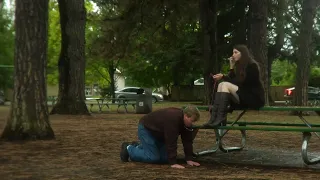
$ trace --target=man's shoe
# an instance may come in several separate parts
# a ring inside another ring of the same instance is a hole
[[[123,142],[121,146],[121,147],[120,155],[121,161],[126,162],[130,161],[129,160],[129,154],[127,148],[128,144],[129,145],[131,144],[127,142]]]

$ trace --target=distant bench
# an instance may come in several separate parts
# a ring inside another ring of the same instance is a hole
[[[103,108],[103,107],[107,107],[109,110],[110,108],[109,104],[110,105],[117,105],[117,111],[119,114],[121,106],[122,107],[124,107],[126,113],[128,113],[128,109],[127,106],[130,105],[135,109],[136,101],[136,99],[128,98],[86,98],[86,104],[88,104],[90,105],[90,109],[88,110],[93,113],[92,109],[94,105],[98,105],[99,112],[102,112]],[[48,102],[50,101],[52,105],[53,106],[54,106],[57,100],[57,96],[48,96],[47,100]],[[96,101],[96,103],[92,103],[95,101]],[[90,101],[91,99],[91,103]],[[88,102],[89,100],[89,103]]]
[[[52,105],[53,106],[54,106],[57,99],[57,96],[48,96],[47,101],[50,101]]]
[[[127,106],[130,105],[135,109],[136,101],[136,99],[128,98],[86,98],[87,101],[94,100],[97,102],[96,104],[92,102],[87,104],[91,105],[90,106],[90,112],[93,112],[92,109],[94,105],[98,105],[99,111],[100,112],[104,111],[103,110],[103,107],[108,107],[106,108],[110,109],[110,105],[117,105],[117,110],[118,114],[120,111],[120,107],[124,107],[125,111],[125,113],[127,113],[129,112]]]
[[[202,125],[194,126],[193,129],[214,129],[216,138],[216,145],[214,148],[196,153],[197,156],[203,155],[216,152],[219,149],[224,152],[238,151],[244,149],[246,142],[246,130],[267,131],[295,132],[302,133],[303,139],[301,152],[302,158],[305,164],[309,165],[316,164],[320,162],[320,157],[312,158],[310,159],[308,156],[308,147],[309,141],[311,137],[311,133],[314,133],[320,139],[318,132],[320,132],[320,124],[310,124],[303,116],[302,112],[307,111],[313,111],[320,115],[320,107],[264,107],[259,109],[259,111],[297,111],[297,116],[301,119],[303,123],[279,123],[257,122],[238,122],[241,118],[249,109],[237,109],[242,111],[236,119],[235,121],[228,121],[226,126],[210,127],[205,127]],[[240,130],[242,136],[241,143],[240,147],[224,147],[222,140],[223,136],[230,130]],[[199,110],[209,110],[210,106],[197,106]],[[320,117],[319,120],[320,123]]]

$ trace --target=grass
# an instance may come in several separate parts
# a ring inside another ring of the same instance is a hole
[[[112,108],[111,112],[95,114],[88,116],[51,115],[50,120],[57,139],[49,141],[35,141],[15,143],[0,141],[0,180],[31,179],[29,180],[64,179],[86,180],[97,179],[193,179],[317,179],[319,175],[319,169],[303,168],[290,168],[285,165],[283,167],[275,166],[258,165],[261,154],[244,158],[240,152],[224,154],[219,153],[197,159],[201,164],[199,168],[192,167],[182,170],[173,169],[166,165],[160,165],[128,162],[130,163],[122,163],[119,158],[120,145],[124,141],[130,141],[137,140],[137,123],[143,115],[118,113]],[[299,155],[301,146],[301,133],[248,131],[248,142],[244,152],[255,150],[265,152],[272,152],[270,156],[266,156],[279,164],[283,163],[280,154],[287,152]],[[247,121],[282,122],[289,122],[302,123],[298,118],[279,112],[250,112],[242,117]],[[211,130],[201,130],[194,142],[195,152],[211,146],[215,138]],[[9,110],[9,106],[0,106],[0,134],[4,127]],[[226,137],[225,144],[239,143],[239,132],[231,131]],[[153,105],[153,110],[166,107],[180,107],[189,103],[171,103],[166,102]],[[313,139],[309,150],[320,151],[318,139]],[[208,112],[201,112],[201,120],[199,124],[204,123],[209,117]],[[183,159],[183,149],[179,139],[178,152],[179,159]],[[318,116],[310,116],[306,118],[314,123],[320,120]],[[228,117],[233,120],[239,112],[235,112]],[[300,161],[301,157],[297,156],[293,160]],[[226,161],[225,157],[229,157],[231,161]]]

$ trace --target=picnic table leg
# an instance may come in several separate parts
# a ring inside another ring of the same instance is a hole
[[[309,141],[311,137],[311,133],[309,132],[304,132],[303,135],[302,152],[301,150],[302,156],[302,158],[305,164],[309,165],[316,164],[320,162],[320,157],[316,157],[311,159],[309,159],[308,154],[308,147]]]
[[[99,111],[101,114],[102,110],[103,103],[104,99],[103,101],[102,99],[100,104],[100,100],[97,100]]]
[[[229,130],[219,129],[218,133],[219,139],[220,137],[219,149],[224,152],[238,151],[243,149],[245,147],[246,143],[246,130],[240,130],[242,136],[241,139],[241,146],[239,147],[224,147],[222,139]],[[242,116],[246,113],[247,110],[243,110],[239,115],[237,118],[230,126],[234,126],[235,123],[240,120]],[[242,126],[244,125],[240,125],[238,126]]]
[[[240,130],[242,136],[241,139],[241,145],[238,147],[224,147],[222,139],[224,137],[218,137],[220,138],[219,143],[220,141],[219,145],[219,149],[223,152],[228,153],[226,152],[239,151],[241,150],[245,147],[246,143],[246,130]],[[240,125],[238,126],[242,126],[244,125]]]
[[[110,112],[110,108],[108,104],[106,103],[105,105],[108,109]]]
[[[240,130],[241,132],[241,145],[238,147],[224,147],[223,143],[222,138],[220,139],[219,148],[221,151],[226,153],[228,152],[235,151],[239,151],[243,149],[246,145],[246,141],[247,137],[246,134],[246,130]]]
[[[123,106],[125,110],[125,113],[128,113],[127,106],[126,104],[119,104],[117,110],[118,113],[120,113],[120,110],[119,110],[121,106]]]
[[[93,104],[90,104],[90,110],[88,110],[92,113]]]
[[[214,147],[210,149],[205,150],[195,153],[196,156],[198,156],[210,154],[215,153],[218,149],[220,141],[220,138],[217,137],[217,134],[218,132],[215,128],[214,132],[215,130],[216,138],[216,142]]]
[[[122,105],[118,104],[117,111],[119,114],[119,109],[121,106]]]
[[[125,112],[126,113],[128,113],[127,106],[127,101],[123,99],[124,100],[121,100],[117,103],[119,103],[118,106],[117,110],[118,114],[120,111],[119,110],[121,106],[124,106]]]
[[[299,111],[298,116],[309,128],[313,128],[312,127],[308,121],[303,117],[302,112],[300,112]],[[319,134],[316,132],[312,132],[319,138],[320,138]]]
[[[238,151],[243,149],[245,147],[246,143],[246,132],[245,130],[241,130],[242,137],[241,142],[241,146],[239,147],[224,147],[223,144],[222,139],[224,136],[228,131],[229,130],[219,129],[214,129],[216,137],[216,146],[211,149],[206,150],[196,153],[197,156],[202,155],[204,155],[216,152],[219,149],[224,152]],[[243,110],[243,112],[241,112],[237,118],[231,125],[232,126],[239,120],[240,120],[242,116],[246,113],[246,110]]]
[[[127,104],[124,104],[125,112],[128,113]]]
[[[241,119],[241,118],[246,112],[246,110],[243,110],[239,115],[234,122],[231,122],[233,123],[229,126],[234,126],[235,123],[237,123],[237,121]],[[230,130],[222,130],[221,128],[220,134],[221,138]]]

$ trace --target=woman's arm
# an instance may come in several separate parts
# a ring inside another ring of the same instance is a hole
[[[234,69],[230,69],[228,75],[224,75],[223,78],[223,80],[229,82],[238,86],[240,86],[242,82],[240,78],[236,76],[235,71]]]
[[[228,73],[228,74],[223,76],[223,80],[227,81],[231,81],[230,80],[235,78],[236,77],[234,69],[230,69]]]

